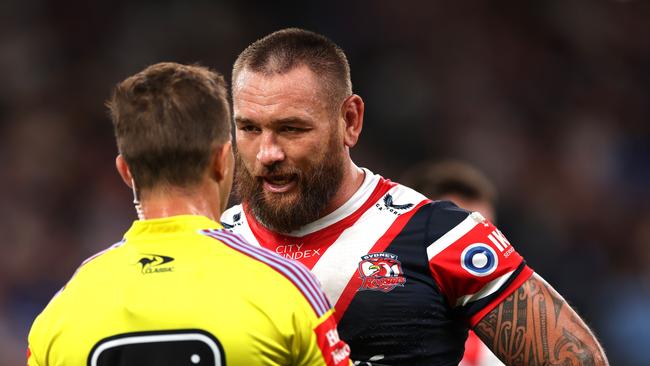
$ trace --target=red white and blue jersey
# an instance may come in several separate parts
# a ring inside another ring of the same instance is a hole
[[[431,201],[418,192],[365,170],[365,178],[361,187],[346,203],[330,214],[289,234],[276,233],[264,228],[241,204],[228,209],[221,218],[225,228],[240,234],[250,242],[271,250],[285,257],[300,261],[316,275],[335,308],[340,336],[352,347],[351,359],[376,365],[458,365],[462,357],[468,328],[474,326],[491,310],[529,278],[533,272],[500,231],[476,212],[470,213],[447,201]]]

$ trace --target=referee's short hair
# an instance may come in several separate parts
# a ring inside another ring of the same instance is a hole
[[[190,186],[200,181],[208,166],[213,149],[230,140],[231,117],[226,84],[221,74],[201,66],[172,63],[157,63],[117,84],[107,105],[110,112],[119,151],[124,158],[139,189],[149,189],[160,184],[182,187]]]

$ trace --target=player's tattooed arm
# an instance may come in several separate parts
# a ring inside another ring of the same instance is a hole
[[[473,330],[483,341],[506,365],[547,365],[570,366],[587,365],[592,366],[609,365],[604,352],[593,334],[576,313],[556,291],[538,275],[534,275],[481,320]]]

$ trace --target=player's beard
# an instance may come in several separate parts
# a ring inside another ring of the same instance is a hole
[[[279,193],[265,192],[263,188],[263,179],[250,173],[237,152],[236,156],[236,177],[235,191],[241,201],[247,204],[248,208],[261,224],[274,231],[284,233],[289,233],[321,217],[325,208],[339,189],[342,179],[344,170],[344,157],[342,149],[335,146],[331,140],[328,149],[313,165],[302,171],[295,167],[287,166],[282,162],[266,167],[255,175],[273,174],[293,176],[297,183],[295,188],[286,193]]]

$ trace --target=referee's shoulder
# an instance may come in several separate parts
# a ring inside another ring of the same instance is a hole
[[[238,252],[248,257],[252,260],[260,264],[270,272],[273,272],[287,280],[294,289],[298,290],[311,306],[319,318],[332,308],[329,301],[324,294],[317,279],[304,265],[297,261],[283,257],[267,249],[250,245],[241,235],[224,230],[205,230],[204,234],[218,240]],[[266,280],[277,283],[277,278],[272,278],[275,276],[268,276]]]
[[[98,266],[118,253],[119,249],[125,244],[126,240],[123,239],[94,254],[82,261],[74,273],[72,277],[73,278],[82,270],[87,268],[91,268],[95,266]]]

